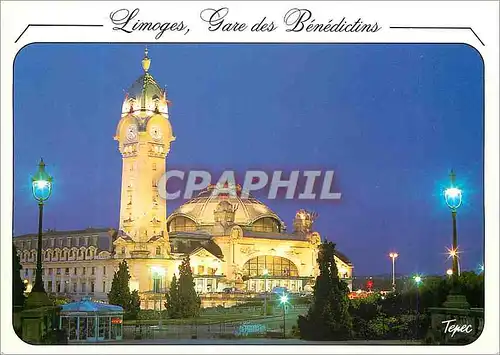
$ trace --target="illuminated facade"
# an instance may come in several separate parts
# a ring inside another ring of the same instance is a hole
[[[96,299],[106,300],[114,273],[120,260],[126,259],[131,273],[130,288],[139,290],[143,308],[155,308],[166,291],[183,258],[189,254],[197,292],[205,296],[231,287],[253,293],[270,291],[275,287],[285,287],[292,292],[309,291],[318,272],[316,260],[321,236],[312,229],[316,215],[303,210],[298,211],[293,221],[293,232],[287,232],[285,224],[270,208],[253,197],[241,198],[239,194],[214,193],[216,186],[210,186],[167,216],[166,201],[158,196],[157,182],[166,170],[166,162],[171,144],[175,139],[169,119],[167,92],[158,85],[149,72],[150,62],[147,52],[142,62],[144,73],[131,86],[125,98],[115,136],[122,159],[122,177],[120,211],[120,220],[116,229],[91,229],[76,231],[47,231],[43,237],[43,250],[44,282],[47,292],[69,296],[74,299],[89,295]],[[22,276],[31,286],[36,266],[36,234],[15,237],[23,266]],[[352,265],[344,255],[337,253],[336,260],[340,275],[351,287]]]

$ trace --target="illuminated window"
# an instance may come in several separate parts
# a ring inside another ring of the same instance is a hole
[[[169,231],[171,232],[184,231],[196,231],[197,229],[196,223],[190,219],[185,217],[175,217],[169,224]]]
[[[265,269],[267,271],[267,275],[274,277],[298,277],[298,270],[294,263],[287,259],[282,257],[266,255],[267,256],[261,256],[251,259],[244,264],[243,269],[243,274],[252,277],[260,276],[263,277]]]
[[[156,248],[156,256],[160,256],[161,254],[161,248],[162,247],[158,246]]]
[[[252,230],[258,232],[280,232],[280,227],[278,222],[276,219],[268,217],[264,217],[259,219],[252,224]]]

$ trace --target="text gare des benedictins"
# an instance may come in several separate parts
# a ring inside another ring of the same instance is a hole
[[[339,20],[329,19],[325,22],[320,22],[315,18],[310,10],[294,8],[287,11],[283,18],[284,31],[289,32],[311,32],[315,33],[322,32],[360,32],[371,33],[378,32],[381,28],[377,22],[370,24],[365,22],[360,18],[352,22],[347,21],[345,17]],[[183,21],[158,22],[148,21],[144,21],[138,18],[140,10],[136,7],[134,10],[122,9],[114,11],[110,15],[110,19],[114,26],[112,30],[130,33],[137,31],[151,31],[156,32],[155,39],[160,39],[165,32],[180,32],[189,33],[189,26]],[[213,32],[241,32],[245,31],[260,32],[271,32],[275,31],[279,28],[278,24],[264,16],[262,19],[250,25],[245,22],[238,21],[229,16],[229,8],[223,7],[218,9],[207,8],[200,12],[200,19],[207,24],[208,31]]]

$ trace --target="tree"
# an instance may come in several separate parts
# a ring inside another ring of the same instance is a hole
[[[130,319],[137,319],[140,309],[140,303],[141,303],[139,295],[138,290],[133,290],[130,294],[130,301],[128,309]]]
[[[12,260],[13,264],[12,269],[13,282],[12,286],[13,308],[16,309],[22,309],[24,306],[25,298],[24,293],[26,290],[26,286],[21,277],[21,272],[22,268],[16,246],[13,243],[12,256]]]
[[[181,316],[184,318],[194,317],[198,316],[200,311],[201,301],[196,292],[194,286],[194,281],[191,270],[190,263],[189,254],[183,260],[179,268],[179,281],[178,285],[179,291],[179,308]]]
[[[178,284],[176,275],[174,273],[170,287],[166,295],[166,301],[165,305],[169,318],[181,318],[180,305],[179,288],[179,284]]]
[[[298,324],[302,338],[312,340],[340,340],[352,338],[352,321],[349,311],[349,301],[348,296],[349,290],[347,284],[338,277],[338,270],[334,258],[335,244],[331,242],[324,242],[320,247],[317,261],[319,266],[320,274],[316,279],[316,283],[314,287],[313,301],[306,316],[299,316]]]
[[[108,294],[108,300],[110,304],[118,305],[124,308],[124,311],[128,311],[130,308],[130,304],[131,296],[129,286],[129,281],[131,277],[129,271],[127,262],[124,259],[119,265],[118,270],[114,274],[114,275],[110,292]]]

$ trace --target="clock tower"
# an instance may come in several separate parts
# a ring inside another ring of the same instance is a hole
[[[171,142],[175,140],[169,119],[167,94],[166,90],[160,87],[149,72],[151,62],[146,48],[142,62],[143,74],[132,85],[127,91],[122,108],[121,119],[118,124],[115,137],[119,144],[119,150],[122,155],[122,175],[119,235],[125,241],[134,246],[128,250],[146,252],[151,241],[163,240],[168,253],[168,235],[166,225],[166,201],[159,197],[157,184],[166,169],[166,157],[169,152]]]

